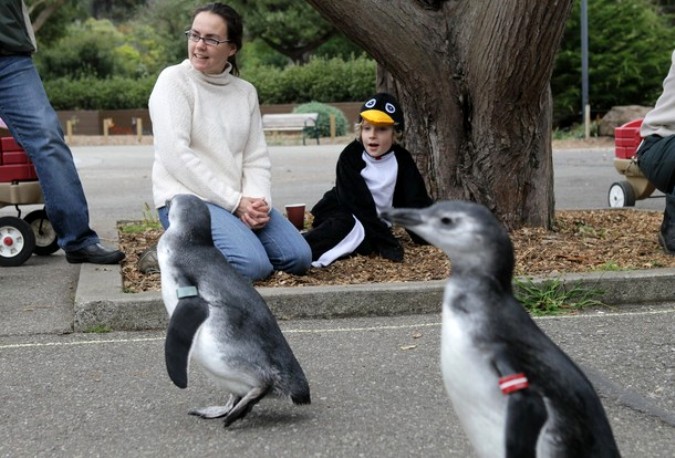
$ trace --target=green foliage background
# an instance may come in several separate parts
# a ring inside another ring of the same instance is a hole
[[[189,25],[192,9],[202,2],[179,0],[148,1],[124,0],[135,6],[125,18],[124,9],[115,7],[108,16],[99,14],[98,19],[92,18],[93,5],[98,4],[98,11],[105,11],[106,2],[68,0],[66,4],[38,33],[40,50],[35,59],[49,95],[57,109],[113,109],[145,107],[155,78],[164,67],[180,62],[186,57],[186,42],[182,33]],[[309,27],[304,23],[311,14],[295,13],[284,22],[282,6],[292,0],[260,0],[260,2],[238,1],[239,13],[251,24],[246,29],[245,44],[238,56],[242,76],[257,87],[262,104],[287,103],[362,101],[375,91],[376,63],[336,31],[325,41],[322,27]],[[667,73],[675,41],[674,21],[653,0],[593,0],[588,2],[589,24],[589,57],[590,101],[594,116],[603,114],[613,106],[633,104],[652,105],[660,93],[662,81]],[[581,120],[581,77],[580,0],[575,0],[556,62],[551,84],[554,101],[554,126],[568,126]],[[293,63],[290,55],[280,53],[278,47],[284,35],[299,47],[312,43],[311,56],[301,64]],[[264,26],[265,8],[272,9],[277,26],[272,31]],[[289,30],[277,30],[286,25]]]
[[[672,53],[675,46],[675,29],[673,25],[673,17],[662,13],[652,0],[589,0],[588,6],[589,50],[589,98],[593,114],[603,114],[615,105],[639,105],[652,106],[662,89],[662,83],[670,66]],[[565,125],[581,120],[581,67],[580,0],[575,0],[574,7],[566,26],[566,30],[556,62],[551,83],[554,100],[554,125]]]

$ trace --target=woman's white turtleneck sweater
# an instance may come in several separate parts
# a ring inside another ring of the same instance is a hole
[[[149,111],[153,126],[155,158],[152,174],[154,203],[157,208],[164,206],[167,200],[180,193],[194,194],[232,212],[236,210],[242,196],[264,198],[272,208],[270,187],[271,177],[269,154],[263,133],[257,92],[251,84],[230,74],[231,66],[219,75],[208,75],[194,69],[186,59],[183,63],[165,68],[159,76],[149,99]]]

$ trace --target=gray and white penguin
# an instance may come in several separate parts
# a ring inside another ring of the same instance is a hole
[[[245,416],[257,402],[267,395],[290,398],[294,404],[310,404],[310,389],[305,375],[265,301],[249,282],[236,271],[213,244],[209,209],[202,200],[193,195],[177,195],[169,203],[169,226],[158,242],[158,258],[161,271],[162,297],[170,318],[165,343],[165,357],[168,374],[176,386],[184,389],[188,384],[188,367],[191,360],[195,360],[212,380],[230,394],[225,405],[200,408],[188,412],[203,418],[224,418],[225,427]]]
[[[571,359],[545,335],[513,295],[512,280],[514,265],[513,246],[506,230],[486,207],[466,201],[441,201],[424,209],[390,209],[380,216],[411,230],[445,252],[451,260],[452,272],[445,288],[442,309],[441,366],[444,383],[456,413],[473,447],[480,457],[618,457],[619,452],[603,407],[589,380]]]

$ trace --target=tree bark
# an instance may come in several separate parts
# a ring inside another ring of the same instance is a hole
[[[406,125],[405,144],[413,153],[433,196],[439,199],[465,199],[485,204],[510,229],[526,225],[550,227],[554,210],[551,141],[551,100],[549,84],[555,57],[572,4],[572,0],[388,0],[306,0],[348,37],[368,52],[378,63],[378,89],[392,92],[403,106]]]

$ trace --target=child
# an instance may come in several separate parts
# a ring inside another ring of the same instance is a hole
[[[431,205],[432,201],[428,194],[423,180],[410,153],[396,142],[404,127],[403,113],[397,102],[389,93],[378,93],[363,104],[360,113],[360,122],[357,126],[358,138],[344,148],[337,162],[335,187],[326,193],[311,211],[314,217],[312,228],[303,235],[312,249],[312,266],[324,267],[336,260],[352,253],[365,254],[376,253],[383,257],[396,262],[403,261],[403,248],[393,234],[389,223],[379,217],[381,210],[391,207],[408,207],[421,208]],[[409,233],[416,243],[427,243],[414,234]]]

